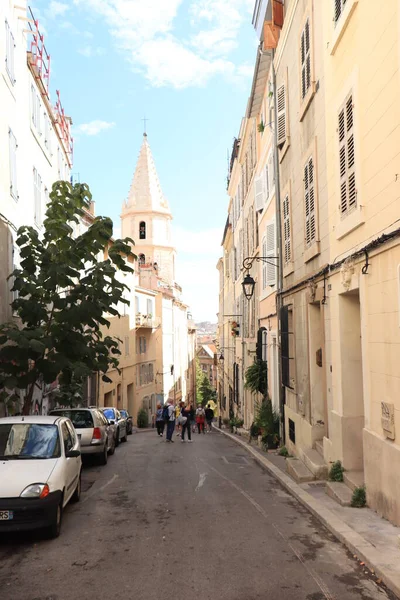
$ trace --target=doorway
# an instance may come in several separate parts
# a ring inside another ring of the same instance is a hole
[[[320,440],[324,435],[328,437],[328,413],[326,387],[325,364],[326,363],[325,350],[324,319],[323,309],[320,302],[316,302],[308,304],[309,328],[309,347],[310,391],[310,421],[312,426],[316,425],[321,426],[321,433]]]

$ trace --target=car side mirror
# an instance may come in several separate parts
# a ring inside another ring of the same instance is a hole
[[[113,420],[109,420],[109,424],[112,425],[116,424],[115,423],[115,421]]]
[[[81,454],[80,450],[71,450],[66,453],[66,458],[76,458],[80,456],[81,456]]]

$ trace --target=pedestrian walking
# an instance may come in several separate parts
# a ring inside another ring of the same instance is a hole
[[[189,442],[191,442],[191,422],[193,418],[194,414],[194,411],[191,405],[189,404],[182,409],[181,415],[183,419],[186,418],[185,422],[182,421],[182,442],[186,441],[185,440],[185,432],[187,432],[188,443]]]
[[[214,412],[209,403],[207,407],[205,410],[205,416],[208,427],[208,432],[211,432],[212,430],[212,423],[214,416]]]
[[[164,432],[165,423],[163,413],[163,409],[161,403],[157,403],[156,418],[156,422],[157,434],[162,437]]]
[[[174,443],[174,440],[172,440],[173,433],[175,428],[175,408],[173,404],[173,399],[169,399],[167,405],[168,403],[168,416],[167,427],[166,442]]]
[[[182,409],[184,405],[184,403],[183,402],[179,402],[175,407],[175,416],[176,422],[177,436],[180,436],[181,434],[181,422],[179,417],[180,417]]]
[[[196,422],[198,430],[198,434],[202,433],[201,432],[205,433],[204,424],[205,426],[205,412],[201,405],[196,410]]]

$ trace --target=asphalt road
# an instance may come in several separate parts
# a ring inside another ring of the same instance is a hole
[[[131,435],[127,443],[121,445],[105,467],[88,466],[84,469],[81,503],[66,508],[61,536],[56,540],[48,541],[31,534],[0,540],[0,600],[170,600],[336,600],[393,600],[394,596],[376,583],[341,545],[295,500],[289,495],[238,446],[218,433],[195,435],[193,444],[183,443],[175,436],[175,444],[167,444],[152,432]]]

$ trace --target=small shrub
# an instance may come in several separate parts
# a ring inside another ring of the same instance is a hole
[[[351,501],[351,506],[354,507],[361,508],[366,506],[366,491],[365,487],[356,487],[354,490]]]
[[[340,459],[332,464],[329,474],[329,478],[331,481],[342,482],[343,482],[343,475],[344,469],[342,465]]]
[[[148,427],[148,414],[146,410],[142,408],[138,412],[137,420],[137,424],[138,428],[144,428]]]
[[[243,427],[244,423],[244,420],[242,419],[238,419],[236,423],[236,427],[239,428]]]
[[[223,418],[223,423],[226,427],[229,423],[229,418]]]
[[[279,449],[278,454],[279,455],[284,457],[288,457],[289,455],[289,453],[286,447],[287,446],[283,446]]]

